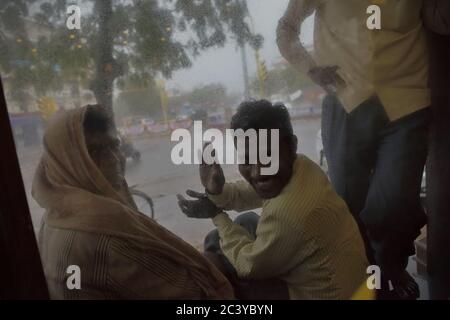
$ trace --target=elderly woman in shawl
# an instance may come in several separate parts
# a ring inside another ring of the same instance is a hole
[[[39,235],[41,257],[51,297],[55,299],[230,299],[234,296],[232,287],[223,275],[195,249],[146,216],[137,211],[124,178],[124,160],[119,151],[119,144],[112,119],[103,107],[93,105],[59,114],[49,124],[44,137],[44,152],[33,182],[33,197],[46,210]],[[70,265],[79,266],[81,273],[81,288],[70,290],[66,282],[71,274],[65,273]]]

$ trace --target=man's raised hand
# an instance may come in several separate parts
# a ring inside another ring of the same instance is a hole
[[[315,67],[310,70],[308,74],[313,81],[314,82],[325,90],[328,94],[332,94],[335,92],[338,85],[345,85],[345,81],[338,75],[337,70],[340,68],[337,66],[321,66],[319,67]]]
[[[208,193],[213,194],[221,194],[225,183],[225,179],[223,171],[220,165],[216,162],[212,164],[206,164],[203,158],[203,152],[201,160],[203,160],[199,166],[199,173],[202,185],[204,186]],[[214,149],[211,156],[215,157],[215,151]],[[210,144],[206,144],[203,149],[204,150]]]

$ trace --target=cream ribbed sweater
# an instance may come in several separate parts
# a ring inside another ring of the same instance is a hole
[[[255,241],[244,228],[234,222],[224,213],[218,215],[213,220],[219,231],[221,247],[224,253],[242,278],[259,279],[278,277],[287,283],[291,299],[348,299],[367,278],[366,269],[368,264],[362,239],[356,223],[343,200],[335,193],[326,176],[316,164],[304,156],[299,156],[295,162],[293,176],[288,184],[277,197],[264,201],[259,198],[251,186],[244,181],[226,184],[221,195],[210,197],[218,206],[226,210],[243,211],[262,207],[262,213],[256,232],[257,236]]]

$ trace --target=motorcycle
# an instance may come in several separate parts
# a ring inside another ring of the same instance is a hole
[[[130,192],[138,210],[140,212],[144,214],[153,219],[155,219],[155,213],[153,199],[144,192],[137,189],[135,185],[130,188]]]
[[[127,159],[130,158],[134,161],[139,161],[141,157],[141,153],[135,148],[131,140],[127,139],[126,137],[120,136],[119,135],[119,140],[120,138],[121,142],[120,148],[122,153]]]

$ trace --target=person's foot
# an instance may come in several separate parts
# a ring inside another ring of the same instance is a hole
[[[407,300],[415,300],[419,298],[420,293],[418,285],[411,275],[407,271],[403,271],[403,272],[396,276],[391,278],[391,282],[393,287],[392,293],[394,299]]]

